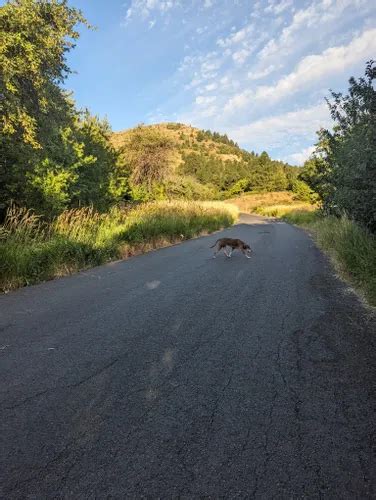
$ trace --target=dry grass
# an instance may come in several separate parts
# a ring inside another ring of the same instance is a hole
[[[341,277],[350,282],[366,299],[370,305],[376,306],[376,237],[356,223],[345,216],[338,218],[333,216],[325,217],[318,212],[301,211],[288,213],[284,218],[289,222],[299,225],[309,230],[320,248],[328,253]]]
[[[302,209],[307,210],[314,210],[316,207],[305,202],[299,202],[294,199],[294,194],[290,191],[282,191],[278,192],[269,192],[263,193],[245,194],[239,197],[227,200],[226,202],[237,206],[241,212],[250,213],[257,213],[261,215],[276,217],[280,217],[292,210]]]
[[[299,211],[310,212],[314,212],[317,208],[316,206],[306,203],[301,202],[288,205],[272,205],[264,207],[256,207],[253,212],[264,216],[275,217],[279,217],[277,218],[283,217],[287,214],[293,212]]]
[[[4,225],[0,227],[0,290],[5,291],[67,274],[114,259],[124,258],[175,243],[204,233],[209,233],[232,224],[236,218],[236,208],[221,203],[179,202],[159,202],[143,204],[129,209],[122,209],[115,207],[107,213],[99,214],[89,207],[64,212],[48,225],[30,211],[11,207],[8,211]]]

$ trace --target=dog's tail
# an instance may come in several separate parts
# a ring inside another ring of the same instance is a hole
[[[210,247],[210,248],[214,248],[216,246],[219,241],[219,239],[211,246]]]

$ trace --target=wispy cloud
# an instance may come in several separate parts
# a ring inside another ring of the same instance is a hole
[[[315,147],[314,146],[310,146],[305,148],[304,148],[300,151],[296,153],[293,153],[287,156],[287,160],[291,163],[297,165],[303,165],[306,160],[311,156],[315,149]]]
[[[368,0],[222,0],[131,0],[127,13],[128,23],[134,22],[135,30],[140,37],[139,23],[154,29],[145,31],[151,37],[161,36],[164,43],[158,66],[175,67],[175,71],[163,76],[167,81],[164,94],[160,92],[160,82],[155,83],[155,108],[162,110],[151,116],[165,116],[205,128],[211,128],[228,133],[244,146],[257,150],[271,148],[279,157],[300,163],[315,142],[315,131],[322,125],[329,125],[330,120],[323,97],[328,94],[328,88],[342,90],[351,74],[359,75],[367,59],[374,58],[376,51],[376,3]],[[175,41],[170,46],[166,39]],[[170,20],[168,29],[165,20]]]
[[[297,48],[308,45],[313,38],[317,38],[317,29],[322,39],[326,33],[338,28],[341,23],[347,23],[348,19],[347,16],[357,17],[372,11],[372,3],[367,0],[322,0],[320,1],[314,1],[307,6],[296,11],[293,15],[292,20],[282,31],[279,36],[271,38],[259,53],[259,58],[262,63],[268,65],[282,56],[286,58],[294,52]]]
[[[129,20],[134,17],[140,17],[144,19],[157,12],[161,13],[165,13],[169,11],[180,4],[180,0],[132,0],[130,6],[127,10],[126,15],[126,20]]]
[[[322,103],[273,116],[266,117],[241,126],[231,128],[230,133],[233,138],[242,143],[249,143],[253,142],[259,145],[259,149],[275,149],[289,142],[293,146],[296,141],[303,139],[310,139],[319,128],[329,126],[330,122],[329,112],[325,103]]]
[[[269,0],[268,5],[265,9],[264,13],[271,13],[277,15],[281,14],[282,13],[293,5],[293,0],[280,0],[282,1]]]
[[[273,103],[298,91],[304,91],[315,86],[317,82],[322,82],[327,80],[327,78],[334,74],[342,74],[357,61],[370,59],[376,52],[376,29],[365,30],[360,36],[356,36],[347,46],[329,47],[320,54],[309,55],[302,58],[296,67],[292,72],[278,80],[275,85],[265,86],[260,86],[255,89],[248,89],[230,98],[226,105],[226,109],[231,112],[235,112],[239,108],[248,105],[252,102],[261,101],[266,101],[269,103]],[[268,72],[272,66],[259,74],[263,75]]]

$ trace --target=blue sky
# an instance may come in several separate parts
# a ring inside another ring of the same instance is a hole
[[[69,64],[77,73],[69,77],[66,86],[73,90],[78,106],[87,106],[92,112],[108,118],[114,130],[121,130],[143,122],[177,121],[226,133],[246,148],[260,152],[265,149],[273,157],[300,164],[309,154],[316,138],[315,131],[321,126],[330,126],[330,119],[324,99],[329,89],[346,90],[348,77],[363,75],[366,60],[376,57],[376,2],[369,0],[262,0],[255,2],[243,0],[93,0],[71,0],[71,4],[81,9],[91,23],[97,26],[97,31],[84,30],[75,50],[69,56]]]

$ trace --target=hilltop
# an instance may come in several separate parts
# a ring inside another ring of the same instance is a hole
[[[182,196],[194,199],[203,199],[224,198],[251,191],[280,191],[290,189],[298,173],[298,168],[277,160],[272,160],[266,152],[258,154],[244,150],[225,134],[200,129],[179,123],[161,123],[156,125],[141,126],[112,134],[111,141],[114,147],[121,152],[125,163],[131,165],[138,162],[141,154],[143,165],[162,160],[163,166],[162,171],[155,177],[169,196]]]

